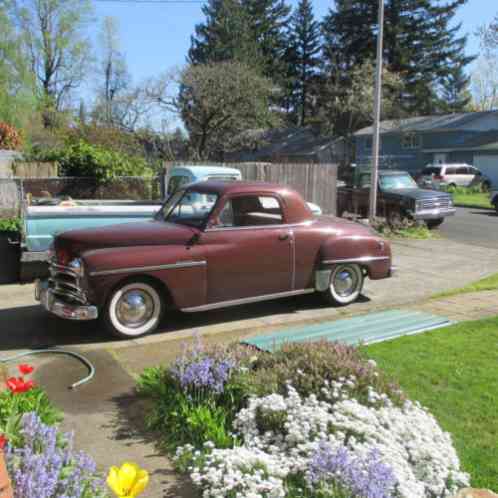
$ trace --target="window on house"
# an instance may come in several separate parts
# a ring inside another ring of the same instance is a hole
[[[421,147],[421,137],[422,136],[411,133],[409,134],[405,134],[402,138],[402,148],[405,149],[417,149]]]

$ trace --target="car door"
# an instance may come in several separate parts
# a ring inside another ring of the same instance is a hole
[[[282,199],[272,194],[238,194],[221,200],[220,207],[213,213],[207,228],[202,236],[202,243],[206,250],[208,268],[207,273],[207,300],[210,304],[214,303],[282,293],[292,290],[292,272],[294,263],[292,259],[293,237],[292,230],[286,225]]]

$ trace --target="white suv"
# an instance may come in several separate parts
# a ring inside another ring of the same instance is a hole
[[[422,171],[417,181],[422,188],[428,188],[439,189],[442,187],[468,187],[481,184],[483,189],[488,191],[491,186],[490,180],[483,175],[479,169],[467,164],[438,164],[436,165],[427,165]]]

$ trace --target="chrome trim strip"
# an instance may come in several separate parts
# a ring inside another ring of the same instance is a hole
[[[296,269],[296,257],[295,242],[294,231],[291,229],[289,232],[290,241],[291,259],[291,289],[295,291]]]
[[[299,223],[289,224],[280,224],[260,225],[250,226],[236,227],[232,227],[207,228],[203,231],[205,232],[233,231],[236,230],[247,230],[276,229],[297,227],[304,226],[308,226],[316,222],[316,220],[308,220]]]
[[[165,270],[172,269],[177,269],[194,267],[207,265],[207,263],[204,259],[203,261],[188,261],[162,265],[151,266],[137,267],[116,269],[110,270],[95,271],[88,274],[91,276],[100,276],[113,275],[125,273],[130,273],[145,272]]]
[[[326,260],[321,263],[324,264],[330,264],[351,263],[358,263],[376,261],[388,260],[391,259],[387,256],[367,256],[363,257],[346,259]]]
[[[186,312],[201,312],[221,308],[240,305],[281,298],[314,293],[316,289],[304,289],[302,290],[295,290],[272,294],[239,299],[226,301],[194,307],[182,308],[181,311]]]

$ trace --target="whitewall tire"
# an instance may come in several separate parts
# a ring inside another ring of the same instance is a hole
[[[144,281],[128,282],[113,291],[109,297],[104,312],[104,320],[107,328],[112,334],[121,338],[135,338],[149,333],[155,330],[158,326],[161,320],[164,310],[164,302],[157,288],[149,283]]]
[[[328,303],[332,304],[347,305],[357,300],[363,289],[364,277],[363,272],[360,266],[356,264],[341,264],[334,267],[331,274],[329,286],[327,290],[322,293]]]

